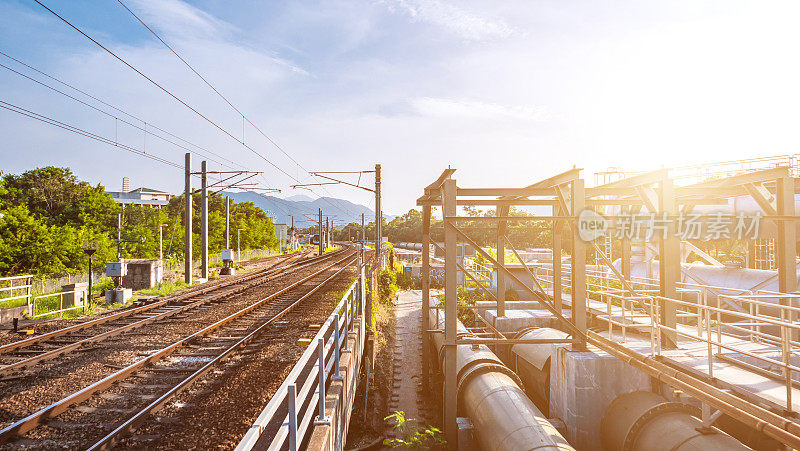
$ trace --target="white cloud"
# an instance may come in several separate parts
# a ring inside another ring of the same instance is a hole
[[[135,0],[135,8],[128,6],[149,26],[156,29],[170,45],[177,43],[181,50],[198,51],[202,53],[209,53],[209,46],[221,47],[225,46],[230,47],[232,52],[243,52],[252,53],[251,57],[256,61],[263,59],[276,65],[284,67],[298,74],[309,75],[307,71],[288,60],[274,55],[265,55],[254,49],[248,49],[241,37],[237,35],[239,29],[233,25],[193,6],[181,0]],[[225,55],[226,51],[219,54]]]
[[[412,99],[411,104],[417,112],[423,116],[499,120],[512,120],[532,122],[541,122],[553,119],[555,115],[543,106],[512,106],[469,100],[460,100],[426,97]]]
[[[135,0],[136,8],[130,7],[148,24],[166,32],[172,36],[179,37],[183,39],[201,37],[209,38],[224,36],[236,30],[234,26],[180,0]]]
[[[411,16],[413,20],[422,21],[445,28],[465,39],[473,41],[483,41],[498,38],[508,38],[515,32],[512,28],[502,21],[485,18],[443,1],[437,0],[390,0],[389,6],[392,11],[401,10]]]

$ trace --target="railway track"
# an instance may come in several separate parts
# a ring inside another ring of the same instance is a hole
[[[166,403],[205,375],[222,367],[230,356],[241,353],[250,345],[260,345],[258,338],[278,323],[283,316],[340,275],[355,258],[351,250],[329,254],[322,268],[231,314],[146,356],[102,379],[0,430],[0,442],[8,449],[28,446],[102,449],[114,444],[120,438],[132,431]],[[65,421],[48,421],[61,414]],[[28,432],[28,437],[19,436]]]
[[[330,255],[303,260],[304,254],[297,254],[282,260],[269,268],[239,277],[221,281],[215,284],[186,292],[141,306],[127,309],[108,315],[27,339],[0,346],[0,382],[5,377],[15,377],[35,365],[69,353],[83,350],[88,346],[124,333],[171,319],[179,319],[203,306],[219,302],[250,288],[297,269],[332,258]]]

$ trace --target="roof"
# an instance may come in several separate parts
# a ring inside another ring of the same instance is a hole
[[[161,194],[167,194],[169,195],[170,193],[154,189],[144,187],[140,187],[129,192],[133,192],[144,193],[142,192]]]
[[[169,205],[169,201],[163,200],[140,199],[120,198],[116,197],[112,197],[115,202],[122,204],[148,205],[159,205],[164,206]]]

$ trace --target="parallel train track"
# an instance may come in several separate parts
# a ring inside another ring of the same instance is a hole
[[[301,260],[302,254],[289,257],[266,269],[197,289],[141,306],[127,309],[89,321],[81,323],[27,339],[0,346],[0,379],[22,373],[36,364],[73,352],[81,350],[87,346],[133,330],[172,318],[177,319],[202,306],[217,302],[293,270],[307,266],[331,257],[325,256]]]
[[[277,323],[282,316],[305,300],[327,283],[335,279],[356,258],[351,250],[327,254],[325,259],[315,259],[325,261],[324,267],[194,333],[172,343],[94,383],[0,430],[0,443],[7,447],[48,445],[102,449],[114,444],[119,438],[132,431],[153,413],[208,372],[221,366],[227,358],[250,345],[258,344],[258,337]],[[69,412],[67,422],[50,422],[46,428],[38,428],[34,443],[20,435],[37,428],[64,412]],[[75,431],[80,431],[77,435],[90,438],[83,441],[64,443],[64,437],[76,436]]]

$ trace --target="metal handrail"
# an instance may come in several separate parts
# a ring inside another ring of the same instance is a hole
[[[681,299],[664,297],[646,290],[637,290],[637,296],[627,295],[626,290],[603,287],[603,280],[592,281],[587,277],[587,292],[599,295],[606,308],[606,312],[595,312],[595,318],[608,323],[608,333],[610,339],[616,326],[621,332],[622,343],[626,342],[629,329],[640,332],[643,327],[649,328],[651,356],[662,354],[661,335],[666,330],[681,337],[707,344],[707,370],[710,377],[714,377],[713,359],[724,350],[740,354],[771,365],[783,374],[760,368],[761,373],[771,373],[786,386],[786,409],[793,412],[792,401],[793,373],[800,373],[800,367],[791,363],[791,356],[800,346],[800,341],[792,338],[800,336],[800,307],[765,301],[800,299],[800,295],[761,290],[754,293],[749,290],[700,284],[692,282],[679,282]],[[660,308],[668,304],[673,304],[680,318],[696,318],[688,324],[696,326],[691,328],[677,326],[673,327],[662,324]],[[741,346],[742,343],[757,342],[776,346],[775,351],[779,356],[771,357],[751,352]],[[536,271],[544,274],[540,277],[552,288],[553,270],[543,265],[537,265]],[[709,292],[722,290],[732,291],[740,294],[716,294],[716,305],[709,304]],[[725,308],[720,304],[728,301],[736,302],[744,311]],[[571,280],[571,268],[562,268],[562,280]],[[617,280],[594,270],[590,276],[601,279]],[[654,278],[645,283],[636,283],[644,287],[658,288],[658,285],[650,283]],[[770,334],[761,329],[772,326],[776,331]],[[683,295],[694,295],[696,299],[686,300]],[[737,361],[748,368],[755,365]],[[766,309],[771,309],[771,314],[762,314]],[[640,321],[648,317],[650,321]]]
[[[63,308],[63,296],[66,294],[71,294],[76,295],[80,293],[86,293],[86,290],[73,290],[71,291],[63,291],[34,297],[28,305],[29,315],[28,313],[29,318],[33,318],[55,314],[62,316],[64,312],[77,309],[83,309],[85,311],[88,300],[84,299],[82,304],[73,306],[74,307]],[[59,296],[59,308],[58,310],[43,312],[44,313],[35,314],[36,308],[36,301],[42,299],[49,298]]]
[[[7,282],[10,286],[0,287],[0,295],[8,291],[8,297],[0,297],[0,302],[10,301],[20,299],[27,299],[29,304],[30,302],[33,279],[33,275],[20,275],[14,276],[0,277],[0,283]],[[25,279],[25,283],[21,285],[14,285],[14,281],[22,280]],[[16,290],[18,293],[21,289],[25,292],[21,295],[14,295]]]
[[[348,332],[353,330],[355,320],[363,316],[363,306],[360,302],[361,279],[357,279],[352,283],[330,315],[322,325],[312,341],[313,345],[307,348],[281,385],[235,449],[240,451],[253,449],[258,442],[259,448],[296,450],[303,439],[312,429],[313,424],[323,424],[330,420],[324,417],[325,388],[329,381],[338,377],[340,353],[347,350]],[[268,443],[263,443],[262,433],[270,427],[278,426],[278,430]],[[286,414],[280,417],[278,413],[284,406],[288,407]],[[303,418],[298,418],[297,413],[305,411]]]

